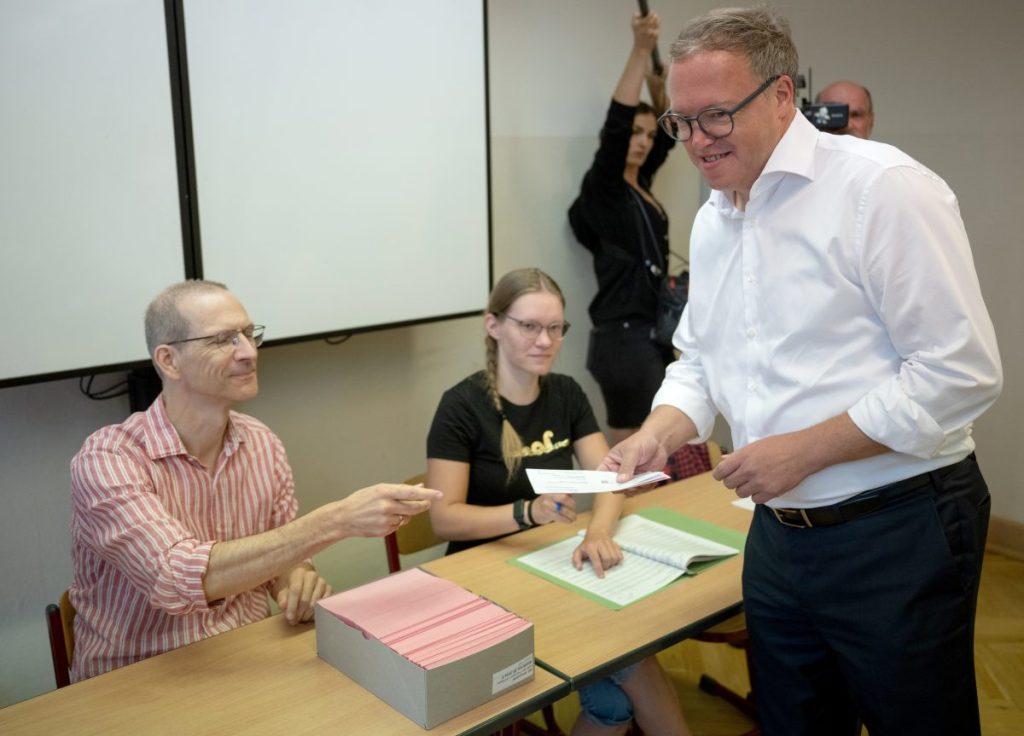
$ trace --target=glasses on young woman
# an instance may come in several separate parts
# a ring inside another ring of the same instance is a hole
[[[545,326],[538,322],[530,320],[520,320],[502,312],[500,316],[517,324],[519,331],[524,337],[535,341],[540,335],[542,331],[546,330],[551,340],[560,341],[565,337],[571,326],[569,322],[556,322]]]
[[[697,124],[702,132],[710,138],[717,139],[726,137],[734,131],[734,116],[782,76],[774,75],[768,79],[751,94],[731,109],[712,107],[704,110],[694,116],[684,116],[669,110],[662,114],[658,120],[658,124],[672,138],[681,142],[689,140],[693,133],[693,123]]]
[[[171,341],[165,344],[172,345],[204,340],[207,347],[222,350],[232,350],[237,349],[243,337],[256,348],[260,347],[263,341],[265,326],[261,325],[251,325],[245,328],[237,330],[228,330],[212,335],[202,336]]]

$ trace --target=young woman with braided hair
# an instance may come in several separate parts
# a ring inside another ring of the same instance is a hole
[[[506,274],[491,292],[485,316],[486,368],[466,378],[443,395],[428,436],[427,486],[442,491],[442,500],[432,504],[431,519],[436,535],[449,540],[449,554],[540,524],[575,521],[575,500],[569,495],[534,495],[524,468],[572,469],[574,455],[583,469],[595,468],[607,452],[607,443],[598,426],[584,392],[572,378],[550,372],[570,325],[564,319],[564,296],[554,279],[537,269],[520,269]],[[676,696],[653,656],[579,692],[585,717],[578,719],[572,734],[621,734],[634,717],[646,734],[688,734]],[[618,494],[598,494],[591,523],[573,558],[578,569],[589,559],[597,575],[622,561],[622,552],[612,538],[624,499]]]

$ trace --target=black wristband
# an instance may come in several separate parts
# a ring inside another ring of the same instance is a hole
[[[527,515],[528,520],[531,526],[537,526],[538,524],[532,515],[532,506],[535,499],[531,499],[526,507]]]
[[[513,516],[518,526],[519,530],[523,530],[529,528],[530,524],[525,521],[524,514],[524,499],[517,499],[513,504]]]

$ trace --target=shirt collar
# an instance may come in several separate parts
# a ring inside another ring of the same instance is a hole
[[[188,456],[188,452],[183,443],[177,430],[168,417],[162,393],[160,394],[146,411],[144,421],[144,434],[147,453],[152,460],[181,455]],[[229,412],[224,452],[225,456],[233,454],[244,441],[244,436],[235,420],[236,414],[233,410]]]
[[[167,414],[162,392],[152,403],[145,413],[144,424],[145,441],[147,453],[151,459],[156,459],[178,455],[187,455],[187,451],[176,429],[171,422]]]
[[[224,448],[224,455],[229,456],[235,453],[240,445],[245,442],[244,435],[236,421],[237,413],[233,411],[229,411],[226,438]]]
[[[793,118],[784,134],[773,150],[764,168],[751,189],[751,200],[756,197],[758,191],[781,175],[791,174],[810,180],[814,179],[814,155],[818,142],[819,133],[800,111],[796,110]],[[724,215],[742,217],[743,213],[734,206],[727,192],[713,189],[710,200],[711,204]]]
[[[786,131],[773,151],[754,187],[756,189],[758,183],[767,176],[778,173],[799,175],[809,180],[814,180],[814,153],[817,145],[819,133],[800,111],[796,110],[793,118]]]

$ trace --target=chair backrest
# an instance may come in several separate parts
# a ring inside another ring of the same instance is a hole
[[[74,636],[73,623],[76,612],[70,601],[68,593],[65,589],[58,604],[49,604],[46,608],[46,618],[56,685],[59,689],[70,684],[70,667],[73,660],[74,646]]]
[[[409,522],[394,532],[385,537],[385,543],[389,572],[396,572],[401,569],[400,556],[415,553],[442,543],[444,541],[435,535],[433,531],[428,511],[409,517]],[[426,474],[419,474],[405,481],[406,485],[416,485],[424,482]]]

